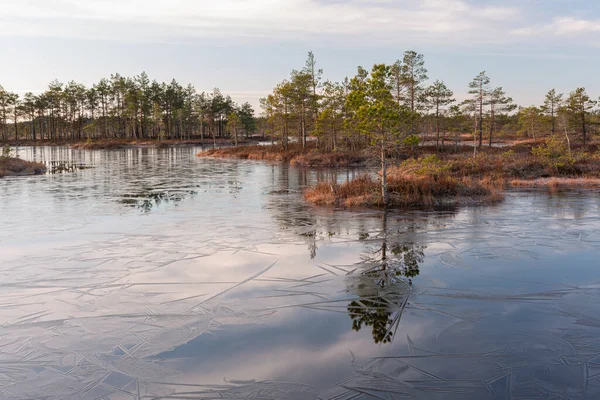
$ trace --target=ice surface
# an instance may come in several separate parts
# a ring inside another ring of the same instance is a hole
[[[274,163],[196,159],[194,148],[80,151],[59,148],[20,148],[21,157],[66,166],[60,173],[0,180],[0,399],[558,399],[600,399],[600,280],[597,273],[597,253],[600,242],[599,199],[595,192],[553,195],[536,192],[511,192],[500,206],[433,211],[337,210],[307,206],[302,200],[302,188],[320,179],[349,179],[361,171],[308,171]]]

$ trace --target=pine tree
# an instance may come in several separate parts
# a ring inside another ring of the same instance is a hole
[[[439,148],[440,134],[440,120],[446,106],[447,106],[456,101],[453,97],[454,93],[442,81],[436,80],[433,84],[428,87],[425,92],[425,101],[429,109],[433,109],[435,113],[436,133],[436,148]],[[442,148],[444,148],[445,134],[442,137]]]
[[[572,92],[567,100],[567,106],[569,111],[570,111],[575,124],[580,126],[583,143],[584,148],[587,144],[588,122],[588,116],[597,102],[590,100],[590,98],[587,94],[585,88],[578,88]]]
[[[555,89],[552,89],[546,94],[544,104],[542,110],[550,117],[551,123],[551,132],[553,136],[556,131],[556,115],[558,110],[562,104],[563,94],[557,94]]]
[[[469,85],[469,94],[473,95],[472,101],[476,111],[476,117],[477,125],[476,127],[479,131],[479,147],[482,147],[483,137],[483,107],[489,93],[489,87],[490,79],[484,70],[477,75]]]
[[[513,102],[512,98],[506,96],[506,94],[502,87],[497,87],[490,91],[487,103],[489,106],[489,147],[492,147],[492,140],[495,127],[496,116],[505,112],[509,112],[515,109],[517,107],[511,103]]]
[[[415,133],[415,123],[418,117],[417,108],[423,89],[422,85],[428,78],[423,55],[411,50],[412,51],[405,51],[401,67],[403,87],[405,86],[407,106],[409,107],[411,114],[411,134]]]
[[[346,106],[352,113],[351,119],[355,128],[371,138],[372,144],[379,148],[381,164],[381,194],[383,204],[387,205],[389,201],[387,182],[387,173],[386,150],[398,136],[403,118],[398,111],[397,104],[392,93],[392,88],[390,84],[391,67],[383,64],[375,64],[369,75],[365,77],[364,70],[360,68],[356,76],[351,80],[350,85],[352,89],[348,96]]]

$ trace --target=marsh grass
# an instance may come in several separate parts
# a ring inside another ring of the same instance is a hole
[[[487,184],[476,179],[466,178],[459,178],[448,176],[416,175],[400,168],[392,168],[387,175],[390,206],[404,207],[425,206],[437,206],[494,203],[502,200],[504,196],[491,184]],[[379,179],[365,174],[353,180],[339,184],[321,182],[316,186],[305,191],[305,199],[309,202],[321,205],[330,205],[350,207],[355,206],[384,206],[380,192],[380,186]]]
[[[365,165],[371,158],[369,154],[361,151],[357,152],[335,151],[337,152],[321,152],[317,150],[314,144],[310,144],[305,148],[298,144],[294,144],[284,148],[279,145],[267,145],[263,146],[259,145],[241,146],[213,149],[198,153],[198,156],[203,157],[225,158],[272,161],[288,162],[292,165],[307,167],[337,167],[358,166]]]
[[[164,148],[183,146],[189,146],[212,145],[214,142],[221,145],[226,144],[231,144],[230,140],[220,138],[214,141],[211,139],[188,139],[165,139],[161,140],[153,139],[109,139],[89,140],[72,143],[69,144],[72,149],[87,150],[105,150],[131,148],[145,147]],[[48,145],[59,144],[63,145],[66,143],[44,143]]]
[[[568,148],[561,138],[551,138],[534,146],[529,143],[525,145],[520,144],[508,149],[483,151],[473,157],[461,151],[424,154],[417,158],[410,158],[389,168],[387,175],[390,206],[432,206],[494,203],[503,200],[502,189],[509,187],[539,187],[554,191],[563,191],[572,188],[600,188],[600,153]],[[374,176],[365,175],[343,184],[321,183],[305,191],[305,199],[313,204],[344,206],[382,206],[380,179]]]
[[[0,178],[7,176],[34,175],[42,174],[46,171],[46,167],[44,164],[26,161],[19,158],[13,157],[2,156],[0,159]]]

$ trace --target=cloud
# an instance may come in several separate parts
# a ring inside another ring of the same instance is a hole
[[[585,20],[572,18],[560,18],[554,21],[554,25],[557,35],[575,35],[580,34],[600,31],[600,21]]]
[[[86,37],[110,39],[142,39],[165,37],[223,37],[228,38],[255,37],[302,40],[320,38],[324,35],[331,35],[341,39],[364,39],[392,42],[409,38],[423,40],[442,39],[447,41],[468,39],[480,41],[495,40],[508,20],[518,20],[521,11],[517,8],[480,6],[461,0],[418,0],[376,1],[354,0],[347,1],[331,0],[172,0],[168,2],[155,0],[31,0],[27,1],[0,0],[1,15],[0,20],[0,35],[44,35]]]
[[[600,20],[593,20],[579,19],[571,17],[562,17],[558,18],[555,18],[552,23],[548,24],[537,25],[529,26],[513,30],[511,34],[518,36],[530,36],[528,37],[543,36],[570,37],[585,35],[597,32],[600,32]]]

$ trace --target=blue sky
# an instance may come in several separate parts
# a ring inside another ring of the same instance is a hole
[[[308,51],[312,50],[327,79],[338,80],[354,74],[358,65],[368,67],[375,63],[390,63],[401,57],[404,50],[413,49],[424,54],[430,78],[444,80],[460,100],[465,97],[468,83],[479,71],[486,70],[494,86],[502,86],[520,105],[539,104],[547,90],[554,87],[562,93],[583,85],[593,97],[600,95],[597,76],[600,63],[600,2],[589,0],[524,0],[520,1],[458,0],[162,0],[0,0],[0,85],[15,92],[42,91],[52,79],[79,81],[89,85],[115,72],[129,76],[144,71],[157,80],[176,79],[184,84],[191,83],[200,91],[218,87],[240,102],[249,101],[258,108],[258,99],[266,94],[294,68],[302,68]]]

